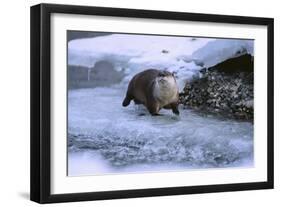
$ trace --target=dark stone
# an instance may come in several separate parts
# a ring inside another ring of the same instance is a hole
[[[76,66],[70,65],[68,67],[68,88],[70,89],[81,88],[92,88],[102,86],[108,86],[119,83],[123,79],[124,75],[123,71],[116,71],[111,63],[107,61],[98,61],[92,68],[80,66]]]
[[[180,94],[180,103],[186,107],[214,114],[222,115],[233,118],[248,120],[253,120],[254,112],[253,99],[254,101],[253,86],[253,80],[254,76],[253,71],[253,64],[250,62],[254,59],[248,55],[243,55],[239,57],[227,60],[215,66],[208,70],[204,69],[201,74],[202,74],[201,78],[194,79],[190,82],[186,83],[184,90]],[[237,67],[241,65],[241,68]]]
[[[163,48],[162,53],[165,54],[169,53],[169,51],[164,49]]]
[[[222,73],[230,74],[240,72],[252,73],[254,65],[253,66],[254,58],[254,57],[249,54],[245,54],[238,57],[231,58],[224,61],[216,65],[209,68],[208,70],[211,71],[224,72]]]

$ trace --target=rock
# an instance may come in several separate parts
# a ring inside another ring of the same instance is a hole
[[[80,66],[68,65],[68,88],[70,89],[83,88],[89,88],[109,86],[121,82],[125,75],[123,71],[119,71],[115,70],[113,64],[112,64],[108,61],[99,61],[91,68]]]
[[[186,83],[182,93],[180,93],[180,103],[186,107],[190,107],[199,110],[239,119],[252,120],[254,115],[253,77],[253,68],[252,62],[253,58],[248,55],[243,55],[239,57],[227,60],[207,70],[203,70],[200,78],[195,79],[190,82]],[[242,68],[234,68],[241,65]]]
[[[222,72],[232,74],[230,73],[245,72],[249,73],[253,72],[253,65],[254,57],[249,54],[245,54],[240,56],[232,58],[231,58],[220,63],[208,69],[210,71],[215,70],[218,72]]]

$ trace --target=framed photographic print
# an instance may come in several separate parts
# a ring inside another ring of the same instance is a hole
[[[273,188],[273,19],[269,18],[233,16],[112,8],[43,4],[31,6],[31,200],[42,203],[94,200],[231,191]]]

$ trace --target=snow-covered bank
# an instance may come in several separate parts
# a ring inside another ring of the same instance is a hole
[[[191,78],[201,67],[196,64],[190,57],[192,53],[214,39],[208,38],[201,38],[197,39],[189,37],[156,36],[155,36],[143,35],[115,34],[101,37],[73,40],[68,43],[68,65],[77,65],[89,67],[93,67],[98,61],[108,61],[114,65],[115,70],[125,72],[126,76],[123,81],[124,83],[128,83],[133,75],[145,69],[151,68],[164,69],[168,70],[177,74],[178,82],[181,90],[184,86],[185,81]]]
[[[126,75],[123,82],[127,84],[133,75],[143,70],[150,68],[164,69],[175,73],[179,84],[180,90],[182,90],[186,81],[191,79],[194,76],[198,75],[198,71],[204,67],[210,67],[229,58],[241,55],[246,53],[253,54],[253,40],[247,40],[222,39],[206,38],[183,37],[169,36],[143,35],[118,34],[114,34],[105,36],[73,40],[68,43],[68,64],[82,66],[92,68],[98,61],[107,61],[111,63],[116,71],[124,71]]]
[[[215,39],[205,38],[196,39],[189,37],[158,36],[142,35],[114,34],[106,36],[93,38],[79,39],[71,41],[68,44],[69,55],[68,64],[73,65],[78,65],[92,67],[97,61],[110,59],[120,64],[128,63],[131,66],[143,64],[145,66],[153,66],[168,67],[176,64],[178,58],[182,59],[181,57],[190,55],[195,51]]]
[[[247,54],[254,56],[254,42],[253,40],[249,40],[227,39],[217,39],[217,40],[210,42],[209,42],[201,48],[195,51],[192,55],[192,59],[197,59],[203,62],[205,67],[207,68],[213,66],[226,60],[230,58],[232,58]]]

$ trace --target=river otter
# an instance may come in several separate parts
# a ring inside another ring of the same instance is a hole
[[[128,86],[127,93],[122,105],[125,107],[129,105],[132,99],[137,104],[142,104],[146,106],[151,115],[157,115],[161,108],[172,109],[173,113],[179,115],[178,104],[179,96],[178,87],[175,79],[172,73],[165,71],[153,69],[148,69],[137,74],[132,78]]]

